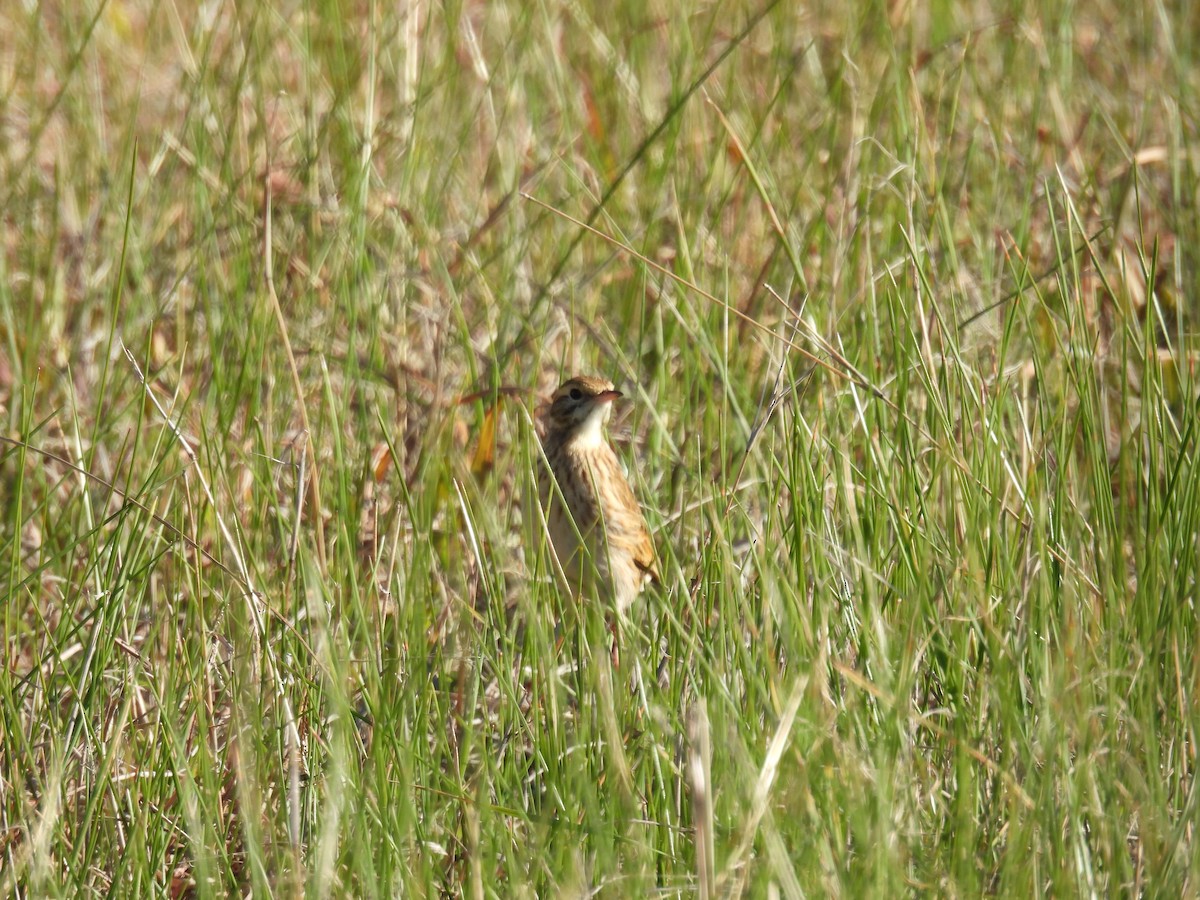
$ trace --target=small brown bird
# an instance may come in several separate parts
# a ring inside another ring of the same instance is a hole
[[[659,579],[653,544],[642,512],[616,455],[605,436],[603,428],[611,413],[612,402],[623,395],[607,380],[579,375],[562,384],[541,416],[546,430],[541,440],[549,468],[539,467],[538,479],[539,493],[553,547],[572,592],[613,601],[621,614],[628,609],[648,581]]]

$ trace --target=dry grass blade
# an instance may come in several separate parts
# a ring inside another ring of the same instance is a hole
[[[747,867],[750,851],[758,835],[760,824],[767,813],[771,800],[771,796],[781,760],[790,740],[796,716],[809,680],[807,676],[801,676],[794,682],[774,733],[771,738],[753,789],[750,803],[745,820],[740,824],[741,838],[728,859],[724,869],[717,882],[724,890],[726,896],[735,897],[741,894],[748,876]]]
[[[698,698],[689,708],[687,720],[688,730],[688,775],[689,779],[696,853],[697,894],[703,900],[714,896],[715,884],[715,872],[713,820],[713,804],[711,764],[712,756],[710,725],[704,700]]]

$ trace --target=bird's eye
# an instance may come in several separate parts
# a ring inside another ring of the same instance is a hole
[[[578,400],[582,399],[583,395],[580,389],[575,388],[570,391],[570,398],[574,400]]]

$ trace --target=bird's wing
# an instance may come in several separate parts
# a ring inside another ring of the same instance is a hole
[[[634,562],[640,570],[646,573],[656,582],[660,579],[654,545],[641,508],[627,481],[623,477],[614,481],[613,489],[621,494],[620,502],[614,505],[622,511],[615,522],[609,524],[610,540],[616,540],[632,554]]]

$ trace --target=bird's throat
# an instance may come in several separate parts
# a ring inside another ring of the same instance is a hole
[[[607,409],[600,407],[580,423],[570,441],[573,446],[582,449],[597,447],[605,443],[603,429],[604,423],[607,418]]]

